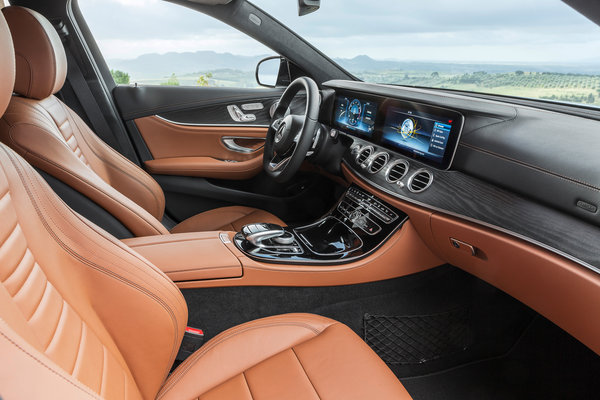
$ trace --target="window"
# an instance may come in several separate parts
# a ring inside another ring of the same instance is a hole
[[[366,2],[355,0],[323,0],[318,11],[299,18],[292,0],[251,0],[257,5],[305,38],[319,49],[361,80],[378,83],[443,88],[586,104],[600,106],[600,28],[560,0],[503,0],[493,1],[471,0],[385,0]]]
[[[271,50],[246,35],[223,23],[199,12],[160,0],[79,0],[80,8],[117,84],[131,83],[160,85],[246,87],[258,87],[254,73],[258,60],[275,54]]]

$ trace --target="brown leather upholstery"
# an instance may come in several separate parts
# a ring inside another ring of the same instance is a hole
[[[32,164],[80,192],[114,216],[136,236],[146,236],[169,233],[161,223],[165,206],[165,199],[161,188],[151,176],[107,145],[95,135],[80,117],[52,94],[61,89],[66,73],[66,60],[63,47],[58,34],[46,19],[34,11],[22,7],[10,6],[2,9],[13,34],[17,58],[15,91],[24,97],[14,95],[0,123],[0,140],[12,148]],[[213,217],[201,218],[202,223],[185,223],[184,227],[178,227],[178,232],[202,226]],[[231,213],[227,210],[221,210],[225,218]],[[268,213],[253,214],[259,218]],[[219,217],[219,211],[210,215]],[[258,219],[249,222],[264,222]]]
[[[15,65],[14,50],[10,31],[4,19],[0,17],[0,98],[0,116],[4,112],[10,101],[15,79]]]
[[[409,395],[401,384],[387,367],[358,336],[346,326],[330,319],[310,314],[288,314],[256,320],[237,326],[222,333],[211,340],[179,366],[171,375],[157,397],[164,400],[198,398],[202,400],[233,399],[245,400],[258,399],[296,399],[300,400],[321,399],[379,399],[410,399]]]
[[[225,207],[207,211],[189,218],[185,220],[172,229],[171,233],[197,232],[200,231],[215,231],[222,230],[239,232],[243,226],[249,223],[259,222],[272,223],[285,226],[284,222],[272,214],[265,211],[248,207],[233,206],[231,207]]]
[[[23,398],[21,390],[26,386],[38,393],[28,398],[44,397],[51,393],[53,385],[41,388],[31,370],[13,370],[31,357],[62,377],[51,381],[67,381],[107,398],[154,398],[165,379],[180,343],[187,318],[186,302],[171,280],[129,248],[72,212],[25,161],[3,145],[0,145],[0,234],[0,336],[21,351],[12,353],[15,359],[7,360],[2,352],[2,396],[6,398]]]
[[[93,398],[97,395],[110,399],[133,398],[154,398],[160,389],[160,398],[188,398],[217,399],[244,398],[277,399],[282,398],[409,399],[407,392],[383,362],[347,327],[326,318],[303,314],[275,316],[235,327],[214,338],[177,369],[163,385],[181,340],[187,317],[186,304],[179,291],[168,277],[127,247],[72,212],[25,161],[3,145],[0,145],[0,216],[4,222],[0,228],[0,352],[3,361],[0,365],[1,394],[7,398],[28,398],[47,397],[50,393],[61,398]]]
[[[16,78],[14,91],[26,97],[40,100],[52,95],[61,89],[65,81],[67,70],[67,62],[65,52],[59,37],[48,20],[35,11],[19,7],[5,7],[3,12],[11,30],[16,51],[16,67],[18,72]]]

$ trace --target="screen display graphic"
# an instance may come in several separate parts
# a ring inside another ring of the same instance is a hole
[[[376,114],[377,114],[378,104],[352,97],[338,96],[335,102],[334,121],[339,128],[355,132],[362,135],[370,137],[374,133]]]
[[[381,141],[390,148],[408,152],[421,158],[428,159],[436,163],[441,163],[444,158],[447,146],[454,121],[453,119],[444,118],[426,113],[395,107],[389,107],[386,114]]]

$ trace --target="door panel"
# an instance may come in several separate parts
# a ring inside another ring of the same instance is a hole
[[[241,105],[263,102],[264,108],[254,112],[257,116],[256,124],[262,124],[267,125],[270,118],[268,112],[270,106],[283,94],[283,89],[279,88],[272,89],[262,88],[257,89],[239,88],[209,87],[163,86],[122,86],[115,87],[113,94],[122,116],[126,121],[152,115],[159,115],[173,122],[203,124],[237,124],[230,117],[226,107],[233,104]],[[243,125],[249,123],[239,123]]]
[[[257,175],[262,170],[262,149],[268,128],[259,127],[235,126],[209,126],[177,124],[155,116],[136,119],[135,123],[154,159],[145,161],[145,165],[149,172],[156,174],[191,176],[225,179],[247,179]]]
[[[264,140],[270,120],[270,108],[280,97],[282,89],[259,89],[199,87],[119,86],[113,92],[117,105],[124,119],[145,167],[157,180],[165,192],[168,213],[176,222],[202,211],[222,206],[239,205],[261,208],[272,212],[287,222],[308,220],[324,213],[329,205],[335,188],[316,175],[303,174],[289,184],[278,184],[261,171]],[[292,103],[292,112],[302,114],[306,101],[301,97]],[[244,122],[235,119],[240,115],[227,106],[236,106],[243,115],[253,115],[252,120]]]

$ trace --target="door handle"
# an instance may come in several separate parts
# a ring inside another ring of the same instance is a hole
[[[247,154],[253,153],[263,148],[264,144],[258,147],[254,148],[242,146],[237,143],[236,144],[236,140],[265,140],[265,138],[244,137],[230,136],[225,136],[221,138],[221,140],[224,146],[229,150],[240,153]]]
[[[246,114],[236,105],[229,105],[228,104],[227,109],[232,119],[236,122],[252,122],[256,121],[256,117],[255,114]]]

